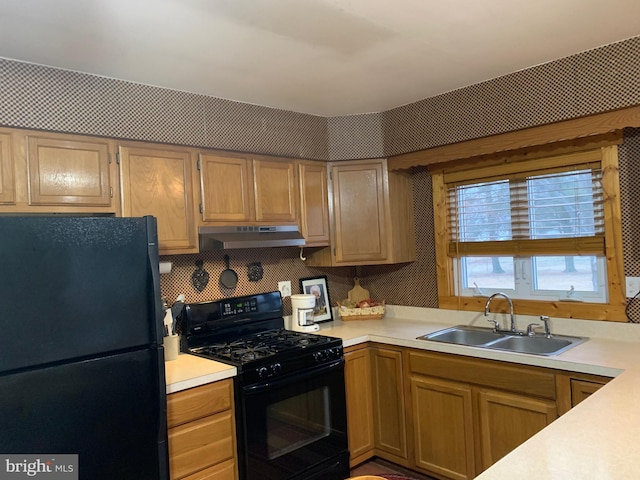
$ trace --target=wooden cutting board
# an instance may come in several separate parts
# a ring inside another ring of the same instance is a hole
[[[361,287],[359,278],[355,276],[354,280],[354,284],[355,284],[354,288],[348,291],[348,299],[353,302],[357,303],[362,300],[370,298],[369,291]]]

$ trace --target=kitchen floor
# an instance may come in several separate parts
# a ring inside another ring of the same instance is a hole
[[[375,458],[359,465],[351,470],[351,476],[353,477],[367,475],[392,474],[405,476],[409,479],[422,480],[435,480],[434,478],[411,471],[381,459]]]

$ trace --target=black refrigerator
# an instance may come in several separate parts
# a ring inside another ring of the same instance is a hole
[[[78,454],[79,479],[164,480],[169,478],[167,438],[162,312],[159,282],[156,220],[152,217],[136,218],[41,216],[0,217],[0,454]]]

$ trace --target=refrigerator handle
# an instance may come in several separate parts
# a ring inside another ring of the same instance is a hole
[[[165,365],[163,349],[161,344],[154,350],[157,352],[156,357],[158,365],[159,379],[159,385],[158,398],[160,407],[158,413],[158,449],[159,469],[160,475],[158,480],[169,480],[169,462],[168,439],[167,401],[166,394],[166,388]]]
[[[160,283],[157,226],[157,222],[155,217],[151,216],[145,216],[147,227],[149,269],[151,278],[152,298],[152,308],[154,319],[156,342],[158,345],[162,345],[164,336],[163,319],[164,314],[162,306]]]

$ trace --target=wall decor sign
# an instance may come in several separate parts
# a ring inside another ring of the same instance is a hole
[[[193,287],[199,292],[202,292],[206,287],[209,281],[209,274],[203,267],[204,263],[203,260],[198,259],[195,263],[196,265],[196,269],[193,273],[191,278]]]

